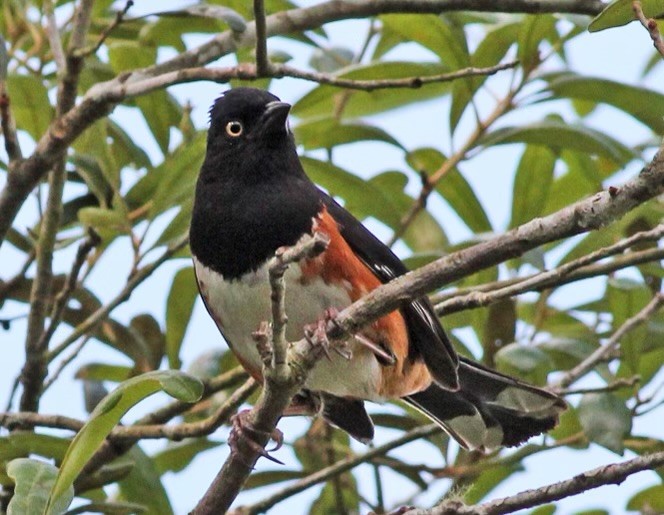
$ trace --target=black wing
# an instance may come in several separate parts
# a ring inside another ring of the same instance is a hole
[[[440,323],[429,300],[425,296],[409,303],[401,308],[407,326],[412,349],[408,359],[423,359],[436,383],[447,390],[455,390],[459,389],[458,374],[459,359]],[[321,191],[321,198],[328,211],[338,224],[341,234],[352,249],[383,283],[408,272],[407,268],[395,254],[346,210],[328,195]]]

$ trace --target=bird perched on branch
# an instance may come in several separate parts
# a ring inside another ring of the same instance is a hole
[[[261,380],[262,362],[251,334],[261,322],[272,318],[267,263],[279,248],[296,244],[306,233],[321,232],[330,240],[326,249],[320,256],[294,264],[286,273],[285,309],[288,319],[287,339],[300,340],[306,327],[334,309],[342,309],[384,283],[408,271],[395,254],[331,197],[316,187],[303,171],[287,121],[290,106],[268,92],[251,88],[238,88],[226,92],[212,105],[206,155],[198,180],[190,232],[190,240],[198,286],[206,308],[241,364],[256,380]],[[566,403],[554,394],[499,373],[457,355],[427,299],[421,297],[365,327],[348,342],[350,357],[334,353],[316,363],[303,388],[288,410],[288,414],[312,414],[317,410],[326,420],[364,442],[372,440],[375,428],[363,405],[365,400],[380,402],[399,399],[427,414],[465,448],[487,450],[502,446],[514,446],[553,427]]]

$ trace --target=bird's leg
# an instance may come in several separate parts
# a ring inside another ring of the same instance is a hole
[[[276,428],[268,434],[255,428],[249,419],[250,410],[242,410],[231,418],[232,426],[228,439],[228,443],[231,448],[232,452],[236,452],[242,455],[239,446],[240,442],[248,447],[253,451],[263,457],[278,464],[284,465],[285,464],[268,453],[278,450],[283,445],[283,433]],[[274,448],[268,450],[257,442],[257,438],[268,436],[275,442]]]

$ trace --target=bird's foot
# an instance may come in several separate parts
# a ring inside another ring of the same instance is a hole
[[[231,420],[232,426],[228,441],[232,451],[241,454],[239,447],[240,442],[257,454],[269,460],[279,464],[284,465],[284,463],[269,454],[279,449],[283,443],[283,433],[276,428],[270,433],[264,432],[259,430],[254,427],[249,418],[250,410],[242,410],[235,415]],[[263,447],[257,440],[259,438],[265,438],[266,436],[270,438],[275,442],[275,446],[269,450]]]
[[[305,337],[309,342],[312,347],[316,346],[320,346],[329,361],[331,358],[330,350],[332,350],[341,356],[346,359],[350,359],[352,354],[344,342],[341,342],[331,345],[327,334],[327,328],[329,323],[337,325],[336,318],[339,311],[335,308],[326,308],[323,313],[323,316],[315,323],[305,327]]]

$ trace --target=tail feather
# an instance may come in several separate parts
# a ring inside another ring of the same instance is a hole
[[[462,357],[459,368],[459,377],[460,389],[456,391],[448,391],[434,383],[428,389],[403,398],[406,402],[424,413],[440,425],[466,449],[490,450],[500,446],[515,446],[534,436],[550,430],[557,424],[558,416],[566,407],[566,403],[559,397],[552,393],[491,370]]]

